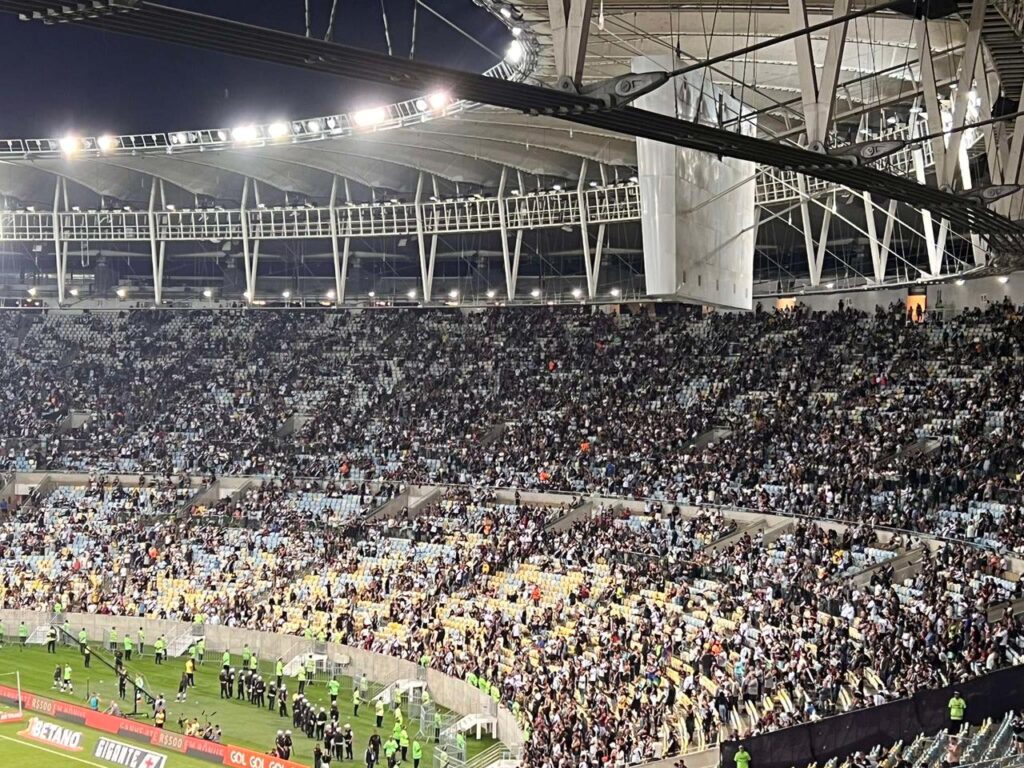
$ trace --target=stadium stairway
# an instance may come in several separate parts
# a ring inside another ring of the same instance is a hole
[[[550,531],[560,531],[569,528],[578,521],[582,521],[587,519],[591,516],[594,506],[593,501],[585,500],[581,504],[555,519],[546,525],[546,529]]]
[[[306,655],[299,655],[295,656],[285,664],[284,670],[284,674],[289,677],[297,675],[300,670],[310,655]],[[328,659],[327,654],[318,654],[314,653],[312,656],[317,668],[320,668],[327,663]]]
[[[496,737],[496,729],[497,721],[495,717],[484,714],[471,714],[464,716],[442,731],[442,735],[446,735],[453,736],[458,733],[469,731],[475,731],[475,735],[477,739],[482,738],[482,733],[485,729],[492,737]]]
[[[378,693],[372,697],[373,701],[381,701],[389,706],[396,698],[403,699],[411,698],[415,691],[425,691],[427,687],[425,681],[403,678],[394,681],[384,688]]]

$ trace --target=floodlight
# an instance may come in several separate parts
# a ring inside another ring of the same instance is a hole
[[[1010,278],[1006,275],[1001,275],[998,279],[1001,284],[1007,284]]]
[[[33,286],[29,288],[27,292],[30,296],[35,297],[37,293],[37,288]]]
[[[519,39],[513,39],[506,50],[505,59],[512,64],[518,64],[522,59],[525,53],[525,48]]]
[[[103,135],[98,138],[97,143],[100,150],[104,152],[114,151],[119,145],[119,141],[116,137],[108,135]]]
[[[204,289],[202,293],[203,293],[204,298],[208,299],[212,298],[214,292],[210,289]]]
[[[127,296],[127,290],[122,287],[118,287],[115,292],[118,298],[123,299]]]
[[[271,139],[281,139],[288,135],[289,131],[289,123],[279,121],[270,124],[268,127],[268,133]]]
[[[415,299],[416,297],[416,293],[415,289],[410,289],[407,293],[407,297],[410,299]]]
[[[76,288],[72,288],[70,291],[70,295],[76,298],[79,294],[79,290]]]
[[[255,141],[259,138],[259,134],[255,125],[242,125],[233,129],[231,135],[234,141],[242,143]]]
[[[81,140],[75,136],[69,135],[60,139],[59,144],[61,151],[68,155],[74,154],[76,152],[81,148]]]
[[[535,288],[531,291],[530,295],[534,298],[538,298],[541,295],[541,291],[539,289]]]
[[[385,109],[381,107],[377,107],[358,111],[353,115],[353,120],[356,125],[360,127],[367,127],[376,125],[385,121],[387,117],[387,113]]]
[[[337,295],[334,289],[331,289],[326,292],[326,298],[329,300],[335,300]]]
[[[448,297],[453,300],[458,298],[460,292],[456,289],[451,289],[448,294]]]
[[[487,298],[491,299],[495,298],[496,294],[496,290],[491,289],[486,292],[486,294]]]
[[[428,97],[428,101],[431,108],[435,110],[440,110],[447,106],[451,100],[450,96],[445,92],[440,91],[432,93]]]
[[[282,297],[285,299],[289,299],[291,296],[291,292],[287,290],[286,290],[282,292]]]
[[[610,294],[614,297],[619,297],[621,293],[620,289],[618,288],[612,288],[610,292]]]
[[[571,293],[574,298],[579,299],[582,295],[582,290],[577,287],[572,289]]]

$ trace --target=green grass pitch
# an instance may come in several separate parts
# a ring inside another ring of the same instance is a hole
[[[311,763],[314,742],[292,728],[291,717],[283,718],[265,708],[259,708],[243,700],[224,700],[219,698],[220,653],[208,653],[204,665],[197,667],[195,688],[189,690],[187,703],[176,703],[174,699],[185,662],[183,658],[170,659],[162,665],[155,665],[152,655],[136,658],[126,665],[130,679],[141,673],[151,694],[165,696],[168,710],[167,729],[178,731],[178,717],[194,717],[220,725],[224,742],[266,752],[272,745],[278,729],[293,729],[294,749],[292,759],[307,765]],[[59,646],[57,654],[47,654],[44,646],[27,646],[23,649],[9,643],[0,650],[0,672],[20,671],[22,690],[85,705],[89,691],[97,691],[103,709],[118,694],[114,673],[96,658],[102,651],[93,644],[94,654],[90,669],[85,669],[81,655],[75,647]],[[354,733],[354,765],[361,765],[363,752],[374,729],[374,705],[362,703],[358,717],[352,717],[351,680],[340,679],[339,709],[342,725],[350,723]],[[58,662],[72,664],[74,694],[64,694],[52,688],[54,668]],[[329,696],[325,685],[317,684],[306,688],[307,699],[329,710]],[[469,759],[488,748],[496,742],[488,737],[478,740],[467,733]],[[433,765],[433,740],[422,735],[419,739],[424,748],[423,766]],[[0,739],[0,764],[5,768],[22,764],[7,762],[7,752],[14,742]],[[167,766],[210,765],[176,754]],[[389,710],[385,715],[381,735],[386,740],[394,720]],[[261,670],[265,680],[273,678],[273,663],[261,662]],[[290,695],[298,688],[294,679],[286,679],[291,713]],[[416,738],[417,722],[405,721],[411,738]],[[241,665],[241,656],[232,654],[232,664],[237,670]],[[131,712],[130,701],[118,701],[123,711]],[[35,753],[36,768],[43,753],[28,748],[26,753]],[[140,711],[150,712],[150,706],[140,704]]]

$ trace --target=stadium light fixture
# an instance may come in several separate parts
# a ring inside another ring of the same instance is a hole
[[[430,107],[427,99],[421,97],[415,100],[415,106],[418,112],[424,113],[428,111]]]
[[[109,135],[103,135],[98,138],[97,143],[100,150],[104,152],[109,152],[117,149],[119,145],[119,141],[116,137]]]
[[[334,289],[330,289],[325,294],[327,299],[332,301],[335,300],[337,295]]]
[[[522,33],[522,28],[517,26],[516,27],[512,27],[511,31],[513,38],[519,38]]]
[[[577,288],[573,288],[571,292],[573,297],[578,300],[582,295],[582,291],[580,288],[576,287]]]
[[[386,110],[382,107],[376,107],[357,111],[353,116],[353,121],[357,127],[371,127],[379,124],[385,121],[387,117]]]
[[[286,137],[289,132],[289,124],[286,122],[278,121],[271,123],[268,127],[268,133],[271,139],[280,139]]]
[[[407,293],[407,297],[410,299],[415,299],[416,297],[416,290],[414,289],[410,289]]]
[[[204,289],[202,293],[203,297],[207,299],[213,298],[212,297],[214,292],[210,289]]]
[[[965,280],[961,278],[954,281],[957,286],[962,286],[965,284]]]
[[[557,183],[553,185],[552,189],[557,192],[562,190],[562,185]]]
[[[79,290],[76,288],[72,288],[70,291],[70,295],[76,298],[79,294]]]
[[[537,288],[533,288],[530,293],[531,297],[535,298],[539,298],[541,294],[541,290]]]
[[[372,291],[372,290],[368,292],[368,297],[372,299],[373,298],[375,298],[375,291]]]
[[[459,291],[456,289],[451,289],[448,293],[448,297],[453,300],[457,299],[459,295]]]
[[[59,140],[59,145],[62,152],[67,155],[74,155],[81,147],[81,141],[78,137],[71,135],[67,135]]]
[[[291,292],[288,290],[286,290],[282,292],[282,297],[285,299],[289,299],[291,296]]]
[[[247,143],[255,141],[259,138],[258,130],[255,125],[243,125],[237,127],[232,130],[231,135],[232,139],[238,143]]]
[[[120,299],[124,299],[127,295],[127,290],[122,287],[118,287],[115,292],[116,296]]]
[[[443,91],[438,91],[428,95],[428,103],[431,109],[436,110],[442,110],[452,101],[448,93]]]
[[[243,291],[243,297],[247,302],[251,302],[252,300],[252,295],[249,291],[245,291],[244,293]]]
[[[613,297],[617,298],[621,295],[621,291],[620,289],[616,287],[617,288],[612,288],[610,292]]]
[[[318,133],[322,131],[322,126],[319,120],[315,119],[311,119],[306,122],[306,130],[310,133]]]
[[[494,299],[496,295],[496,291],[492,289],[488,290],[487,289],[486,295],[488,299]]]
[[[1007,284],[1010,278],[1006,275],[1001,275],[998,279],[1001,284]]]
[[[830,282],[825,285],[826,289],[831,290],[832,290],[835,286],[834,282]]]
[[[33,286],[29,288],[27,292],[31,297],[35,297],[37,293],[37,288]]]
[[[505,59],[512,64],[517,64],[521,62],[525,53],[525,48],[519,39],[513,39],[506,50]]]

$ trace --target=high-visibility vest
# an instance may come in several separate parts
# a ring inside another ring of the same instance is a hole
[[[418,760],[422,758],[423,751],[422,750],[422,745],[417,741],[412,741],[412,756],[413,760]]]

